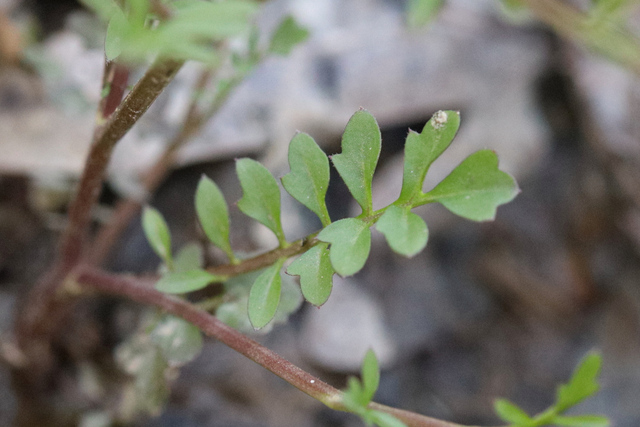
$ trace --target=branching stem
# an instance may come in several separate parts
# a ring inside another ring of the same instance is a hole
[[[92,291],[100,293],[120,296],[144,304],[156,307],[166,312],[182,318],[192,323],[208,336],[216,339],[268,370],[310,396],[335,410],[345,411],[342,401],[342,392],[298,367],[262,345],[223,323],[214,316],[186,301],[157,291],[150,286],[134,278],[110,274],[88,266],[80,266],[74,271],[73,280],[67,283],[67,289],[72,293]],[[390,407],[373,402],[368,406],[373,409],[391,414],[405,423],[409,427],[460,427],[460,425],[428,417],[412,412]]]
[[[155,63],[144,75],[118,107],[103,124],[99,120],[94,133],[94,137],[76,193],[69,209],[67,228],[61,237],[57,258],[50,269],[39,280],[29,293],[19,314],[16,327],[20,347],[25,354],[30,367],[38,367],[37,371],[41,371],[40,379],[44,378],[52,362],[50,352],[51,338],[68,312],[69,304],[66,300],[58,297],[58,292],[65,278],[80,261],[91,222],[91,212],[99,196],[104,177],[114,146],[146,111],[173,78],[181,66],[183,62],[169,60]]]

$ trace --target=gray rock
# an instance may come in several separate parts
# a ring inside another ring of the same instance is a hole
[[[334,286],[330,300],[320,308],[307,307],[300,336],[300,349],[304,356],[314,363],[329,370],[339,372],[358,372],[365,354],[370,348],[374,351],[381,366],[392,365],[396,357],[396,346],[385,324],[382,305],[352,279],[343,279],[334,275]]]

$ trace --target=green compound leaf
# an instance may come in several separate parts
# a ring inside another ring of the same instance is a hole
[[[570,380],[567,384],[560,386],[557,391],[557,400],[556,407],[558,412],[562,412],[594,394],[598,391],[599,387],[597,380],[601,368],[602,360],[601,356],[597,353],[591,352],[585,356],[579,365],[575,370]]]
[[[427,201],[437,201],[454,213],[465,218],[476,221],[491,220],[495,218],[497,207],[510,201],[518,194],[519,190],[515,180],[508,174],[498,169],[498,158],[492,150],[481,150],[469,156],[451,173],[424,197]]]
[[[270,41],[269,52],[284,56],[289,55],[293,48],[298,44],[303,42],[309,37],[309,31],[299,25],[292,16],[286,16],[283,20],[273,34]]]
[[[450,145],[460,126],[460,116],[458,112],[452,111],[437,111],[427,123],[420,134],[411,130],[407,137],[405,147],[405,155],[402,190],[398,202],[409,202],[414,198],[422,195],[422,189],[426,174],[431,165]]]
[[[179,250],[174,259],[174,272],[185,272],[199,269],[203,267],[204,257],[203,251],[201,245],[195,241],[184,246]]]
[[[409,0],[407,7],[407,18],[409,26],[413,28],[423,26],[430,22],[433,19],[444,3],[444,0]]]
[[[193,360],[201,353],[203,343],[201,331],[192,324],[178,317],[168,315],[163,317],[150,334],[151,339],[159,348],[170,366],[181,366]]]
[[[326,206],[325,198],[329,183],[330,175],[329,162],[326,155],[315,142],[312,137],[304,133],[299,133],[294,136],[289,146],[288,160],[291,171],[280,179],[286,191],[299,202],[318,215],[323,226],[328,226],[331,222]]]
[[[147,206],[144,209],[142,217],[142,225],[144,233],[151,247],[154,251],[167,265],[170,270],[173,268],[173,264],[171,250],[171,239],[169,229],[162,215],[154,208]]]
[[[286,270],[287,274],[300,276],[300,284],[303,296],[307,301],[316,306],[322,306],[328,299],[332,289],[332,279],[334,271],[331,265],[327,243],[322,243],[315,246],[303,254],[292,263]]]
[[[229,236],[230,222],[229,220],[228,207],[223,195],[214,181],[203,175],[197,187],[195,199],[195,204],[197,215],[204,231],[209,240],[226,253],[230,260],[235,261],[236,259],[230,245]]]
[[[575,427],[610,427],[610,421],[606,417],[595,415],[583,415],[581,416],[556,416],[553,421],[554,425],[562,426]]]
[[[378,388],[380,379],[380,373],[377,358],[372,350],[368,350],[364,358],[361,370],[363,399],[366,401],[365,405],[369,403],[373,398]]]
[[[248,303],[248,310],[249,318],[253,327],[257,329],[263,328],[272,320],[276,313],[280,299],[281,289],[281,280],[280,271],[285,259],[281,259],[273,265],[265,270],[255,281],[250,291]]]
[[[386,209],[385,213],[381,216],[376,225],[376,229],[384,235],[389,245],[394,252],[408,257],[412,257],[421,251],[426,246],[428,238],[428,231],[426,223],[417,215],[411,212],[409,207],[404,208],[396,205],[391,205]]]
[[[245,158],[237,161],[236,168],[243,192],[243,197],[238,203],[238,207],[242,212],[266,226],[275,233],[281,246],[287,245],[281,223],[280,214],[280,191],[275,179],[265,167],[252,159]]]
[[[494,404],[494,409],[498,416],[505,421],[521,427],[535,427],[537,424],[529,415],[516,405],[505,399],[497,399]]]
[[[369,254],[371,242],[371,234],[369,228],[369,224],[356,218],[348,218],[334,222],[324,229],[318,234],[317,239],[331,244],[330,251],[330,258],[333,269],[342,276],[349,276],[354,274],[361,270],[365,263]]]
[[[195,291],[203,288],[211,283],[224,281],[224,277],[214,275],[203,270],[190,270],[192,271],[180,272],[174,272],[166,274],[156,283],[155,288],[159,291],[172,294],[180,294]]]
[[[362,208],[364,214],[369,215],[372,210],[372,180],[381,150],[381,136],[378,124],[373,116],[365,110],[359,110],[350,119],[345,129],[342,139],[342,153],[332,156],[332,161],[351,193]]]
[[[390,414],[379,411],[373,410],[369,410],[369,418],[371,422],[380,427],[407,427],[406,424],[399,420],[397,418]]]

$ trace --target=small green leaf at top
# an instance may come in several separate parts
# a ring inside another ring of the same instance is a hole
[[[460,114],[455,111],[437,111],[426,124],[420,134],[411,130],[406,138],[403,180],[399,202],[409,202],[413,199],[422,195],[422,189],[426,175],[431,165],[450,145],[460,126]]]
[[[331,222],[326,206],[325,198],[329,183],[330,175],[329,161],[326,155],[309,134],[299,133],[294,136],[289,146],[288,159],[291,171],[281,179],[283,186],[289,194],[313,212],[320,218],[323,226],[328,226]]]
[[[423,219],[411,212],[409,207],[402,207],[391,204],[379,219],[376,225],[376,229],[384,235],[389,245],[393,251],[404,256],[411,257],[423,250],[427,243],[428,237],[428,231],[427,226]]]
[[[353,275],[362,269],[368,257],[371,244],[371,233],[369,228],[369,224],[356,218],[347,218],[335,222],[326,227],[318,234],[317,239],[331,244],[330,251],[330,258],[331,264],[334,270],[343,277]]]
[[[444,0],[409,0],[407,7],[407,19],[409,26],[413,28],[423,26],[430,22],[433,19],[444,3]]]
[[[251,323],[255,329],[260,329],[267,325],[273,318],[277,310],[279,304],[281,291],[281,280],[280,271],[285,259],[281,259],[261,273],[254,282],[249,295],[248,308],[248,312]]]
[[[610,427],[610,421],[606,417],[595,415],[579,415],[577,416],[556,416],[553,421],[554,425],[560,426],[575,427]]]
[[[280,190],[275,179],[267,169],[258,162],[248,158],[243,158],[236,161],[236,168],[237,172],[243,192],[243,197],[238,203],[238,207],[242,212],[266,226],[276,235],[281,246],[286,246],[286,241],[281,223],[281,211]]]
[[[211,242],[224,251],[232,262],[236,262],[236,258],[230,245],[229,236],[229,228],[230,230],[228,207],[226,202],[222,193],[214,181],[203,175],[197,187],[195,199],[195,205],[198,218],[206,235]]]
[[[203,343],[201,331],[194,325],[178,317],[166,315],[160,321],[151,332],[150,336],[152,341],[159,347],[164,357],[171,366],[181,366],[192,361],[201,353]]]
[[[518,194],[519,190],[515,180],[508,174],[498,169],[498,158],[492,150],[481,150],[469,156],[432,190],[423,197],[428,201],[437,201],[454,213],[465,218],[476,221],[483,221],[495,219],[497,207],[510,201]]]
[[[161,292],[173,294],[179,294],[186,293],[202,289],[211,283],[224,281],[224,277],[214,275],[203,270],[198,269],[184,272],[171,272],[164,275],[156,284],[156,289]]]
[[[579,403],[583,400],[595,394],[599,389],[597,379],[601,369],[602,359],[598,353],[591,352],[585,356],[579,365],[575,370],[569,382],[559,387],[557,393],[557,400],[556,405],[558,412],[562,412],[567,409]]]
[[[380,379],[380,372],[377,358],[372,350],[368,350],[364,358],[361,369],[362,387],[363,395],[367,405],[372,400],[378,388]]]
[[[332,279],[334,271],[331,265],[329,252],[327,243],[320,243],[315,246],[303,254],[292,263],[286,270],[287,274],[300,276],[300,285],[303,296],[307,301],[316,306],[322,306],[328,299],[332,289]]]
[[[520,427],[533,427],[538,425],[529,415],[516,405],[505,399],[497,399],[494,404],[494,409],[498,416],[503,420]]]
[[[167,265],[170,270],[173,268],[173,263],[171,249],[171,239],[169,229],[162,215],[154,208],[147,206],[144,209],[142,217],[142,225],[144,233],[151,247],[154,251]]]
[[[298,24],[291,15],[285,17],[273,34],[270,41],[269,52],[285,56],[289,55],[295,46],[303,42],[308,38],[309,34],[308,30]]]
[[[345,129],[342,139],[342,153],[332,156],[333,163],[351,193],[361,207],[365,215],[369,215],[372,211],[372,180],[381,150],[381,136],[379,127],[375,119],[369,112],[361,109],[352,116]]]

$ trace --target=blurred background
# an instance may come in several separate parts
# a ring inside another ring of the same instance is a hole
[[[463,424],[498,425],[492,407],[494,398],[506,397],[533,414],[552,404],[557,384],[568,379],[575,364],[592,348],[604,356],[601,392],[581,405],[580,412],[608,415],[617,427],[640,426],[640,48],[640,7],[633,1],[608,24],[614,34],[572,31],[569,22],[546,17],[544,5],[560,4],[585,17],[596,2],[544,0],[531,7],[512,8],[496,0],[447,0],[424,27],[408,29],[405,0],[276,0],[265,4],[257,24],[267,32],[288,12],[310,31],[310,38],[287,57],[267,58],[234,92],[214,118],[180,150],[176,166],[150,200],[168,219],[176,248],[199,238],[192,197],[203,172],[218,182],[231,206],[233,247],[248,252],[268,249],[274,245],[262,227],[240,215],[235,203],[241,196],[233,159],[249,155],[262,161],[277,178],[287,173],[286,147],[297,129],[311,134],[328,154],[338,153],[341,134],[350,116],[362,106],[377,118],[383,134],[383,149],[374,184],[374,207],[382,207],[396,199],[401,185],[404,140],[409,128],[419,132],[434,112],[443,108],[461,111],[462,126],[451,147],[431,168],[424,187],[431,188],[471,152],[487,147],[498,152],[502,169],[516,176],[523,193],[500,209],[495,222],[477,224],[458,218],[437,205],[417,209],[431,229],[427,250],[409,260],[391,252],[381,235],[375,234],[370,258],[362,272],[347,279],[336,278],[330,301],[318,310],[305,303],[288,322],[257,338],[265,345],[337,387],[344,387],[348,375],[357,373],[365,350],[373,347],[384,369],[377,398],[380,402]],[[90,143],[103,69],[104,25],[74,1],[0,0],[0,339],[10,336],[15,304],[52,259],[57,237],[65,224],[65,211]],[[357,417],[332,411],[217,342],[207,341],[202,354],[176,377],[166,410],[158,417],[137,419],[136,426],[361,426]],[[186,113],[199,66],[189,62],[157,102],[117,147],[96,220],[107,221],[117,200],[140,194],[139,177],[155,162]],[[119,300],[88,303],[75,335],[110,351],[135,327],[142,308]],[[158,263],[135,217],[106,263],[111,270],[138,273],[156,270]],[[80,380],[90,417],[83,418],[84,427],[98,426],[106,392],[96,385],[94,361],[80,351],[73,375]],[[285,232],[291,241],[319,228],[310,212],[283,196]],[[360,212],[340,179],[332,179],[327,199],[333,221]],[[10,425],[16,407],[7,366],[0,365],[0,425]]]

